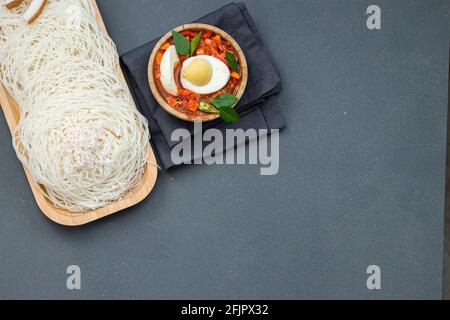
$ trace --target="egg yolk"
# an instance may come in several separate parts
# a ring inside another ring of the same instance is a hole
[[[203,86],[209,83],[212,77],[212,67],[209,61],[202,59],[196,59],[189,64],[183,71],[182,76],[187,80],[193,84],[199,86]]]

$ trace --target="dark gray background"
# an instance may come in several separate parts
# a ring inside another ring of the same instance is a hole
[[[154,191],[143,203],[127,211],[84,227],[73,229],[58,226],[44,218],[37,207],[20,165],[12,149],[10,136],[4,118],[0,117],[1,182],[0,189],[0,298],[371,298],[442,298],[442,274],[449,21],[449,1],[343,1],[251,0],[246,3],[280,68],[285,87],[280,101],[288,120],[288,127],[281,135],[281,161],[279,175],[262,178],[258,166],[192,166],[161,174]],[[221,0],[183,1],[103,0],[98,3],[111,36],[122,53],[225,4]],[[365,25],[365,9],[374,2],[382,8],[382,31],[369,31]],[[382,272],[382,290],[370,292],[366,287],[366,267],[372,264],[380,265]],[[82,291],[66,290],[66,267],[72,264],[80,265],[82,272]]]

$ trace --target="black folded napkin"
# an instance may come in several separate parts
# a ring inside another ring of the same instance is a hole
[[[285,128],[285,121],[278,106],[276,96],[282,90],[281,81],[268,50],[265,46],[244,3],[231,3],[199,19],[195,22],[210,24],[219,27],[231,35],[240,45],[247,59],[249,74],[248,84],[244,94],[236,108],[241,117],[239,123],[227,124],[220,120],[203,123],[203,130],[210,128],[216,128],[222,131],[229,128],[239,128],[245,130],[250,128],[258,130],[263,129],[281,129]],[[126,77],[138,107],[142,114],[148,119],[153,144],[164,168],[168,169],[174,166],[171,157],[171,150],[180,141],[171,141],[171,134],[176,129],[183,128],[194,134],[194,123],[179,120],[167,113],[155,100],[150,90],[147,71],[148,61],[152,51],[159,38],[122,55],[121,61]]]

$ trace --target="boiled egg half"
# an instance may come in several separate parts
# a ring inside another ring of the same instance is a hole
[[[180,80],[183,87],[198,94],[210,94],[218,91],[225,87],[230,79],[230,71],[227,65],[220,60],[214,57],[206,55],[199,55],[188,59],[183,62],[180,76]]]
[[[161,61],[160,68],[161,76],[160,80],[163,87],[168,93],[174,96],[178,96],[178,91],[174,76],[174,70],[176,66],[180,60],[177,53],[176,47],[172,44],[165,52]]]

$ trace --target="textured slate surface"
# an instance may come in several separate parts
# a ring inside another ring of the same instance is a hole
[[[450,297],[450,137],[450,129],[449,131],[450,119],[447,117],[447,152],[446,175],[446,188],[445,211],[445,216],[444,239],[444,261],[443,284],[443,298],[449,301]],[[450,82],[448,85],[448,92],[450,96]],[[450,100],[448,103],[448,110],[450,110]],[[450,65],[449,67],[449,80],[450,78]]]
[[[281,134],[281,161],[279,175],[261,178],[258,166],[195,166],[161,174],[153,194],[140,205],[121,214],[78,229],[60,227],[46,220],[36,206],[21,167],[14,154],[4,118],[0,117],[1,182],[0,189],[0,298],[374,298],[441,298],[442,271],[449,22],[449,1],[376,1],[382,9],[382,30],[370,32],[365,26],[365,11],[370,1],[344,1],[250,0],[247,4],[282,73],[285,89],[280,98],[288,121],[288,129]],[[224,1],[187,1],[101,0],[99,4],[107,26],[121,53],[160,35],[170,29],[221,6]],[[372,264],[380,265],[382,272],[382,290],[370,292],[366,287],[366,267]],[[82,291],[66,290],[66,267],[71,264],[80,265],[82,272]]]

